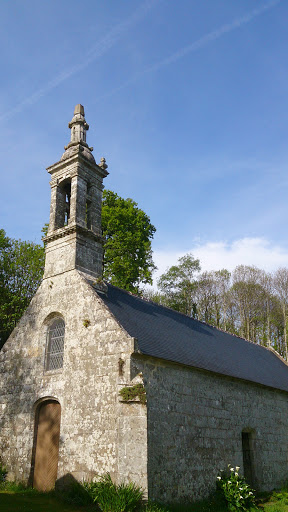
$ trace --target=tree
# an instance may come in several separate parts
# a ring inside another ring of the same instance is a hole
[[[262,271],[261,282],[264,292],[264,301],[265,309],[264,316],[263,335],[263,339],[264,343],[271,347],[271,324],[273,307],[275,304],[275,298],[273,295],[273,278],[271,274],[266,272]]]
[[[232,276],[233,284],[231,291],[236,307],[238,308],[240,335],[251,341],[262,343],[263,333],[260,329],[263,325],[264,319],[264,314],[266,313],[265,302],[265,291],[262,284],[263,280],[262,279],[263,271],[254,266],[240,265],[235,268]]]
[[[104,242],[103,278],[112,284],[132,292],[139,293],[141,283],[146,284],[152,284],[152,273],[155,268],[152,258],[152,254],[151,241],[156,230],[156,228],[151,224],[150,219],[144,211],[138,208],[137,203],[130,198],[124,199],[120,197],[115,193],[106,189],[103,194],[102,213],[102,227]]]
[[[198,319],[207,323],[213,324],[215,323],[214,316],[214,308],[215,296],[216,292],[215,287],[214,273],[206,271],[199,276],[196,291],[197,315]]]
[[[214,272],[216,284],[216,289],[217,305],[216,307],[217,311],[221,311],[223,329],[226,330],[227,328],[227,314],[230,304],[230,297],[229,293],[231,274],[227,269],[222,269]],[[217,313],[217,327],[220,327],[218,320],[220,314]]]
[[[228,294],[230,283],[230,272],[225,269],[215,271],[204,272],[199,276],[197,289],[196,291],[197,311],[199,319],[216,326],[219,328],[222,327],[226,331],[227,321],[227,313],[229,305],[229,299]]]
[[[288,268],[280,268],[275,272],[274,279],[274,287],[277,294],[279,298],[281,304],[283,319],[284,345],[284,352],[286,360],[288,361],[287,335],[288,306]]]
[[[44,267],[44,247],[33,243],[8,238],[4,230],[0,228],[0,348],[8,337],[25,310],[36,291],[42,279]]]
[[[195,276],[201,269],[199,260],[194,258],[192,254],[188,254],[178,259],[178,265],[173,265],[164,273],[159,277],[157,284],[160,290],[164,295],[164,304],[174,309],[190,316],[196,316],[195,292],[197,287],[197,282]]]

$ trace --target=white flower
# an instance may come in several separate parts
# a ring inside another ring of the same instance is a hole
[[[236,466],[236,471],[239,471],[240,467],[238,466]]]
[[[243,496],[240,495],[239,499],[243,499]]]
[[[228,481],[228,484],[231,484],[231,481]]]
[[[216,477],[218,478],[216,479],[221,480],[221,477],[219,476]]]
[[[241,487],[239,487],[240,492],[242,490],[244,489]]]
[[[234,467],[233,469],[231,466],[230,471],[234,472]]]
[[[254,494],[250,491],[249,494],[250,495]]]
[[[235,476],[238,476],[238,472],[235,472]]]

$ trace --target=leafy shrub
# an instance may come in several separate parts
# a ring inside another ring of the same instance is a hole
[[[143,497],[143,490],[135,484],[133,483],[126,484],[122,483],[118,485],[114,484],[109,473],[107,473],[97,482],[84,483],[84,487],[93,500],[103,512],[133,512],[140,503]]]
[[[23,483],[19,482],[13,482],[5,480],[5,481],[0,482],[0,490],[3,490],[14,493],[27,491],[28,490],[27,486]],[[31,489],[28,491],[34,491],[33,489],[31,490]]]
[[[221,494],[222,494],[226,501],[229,512],[245,512],[250,510],[255,504],[255,498],[254,494],[252,490],[243,477],[239,476],[238,470],[239,472],[240,467],[236,466],[235,470],[229,463],[227,472],[221,472],[221,477],[220,474],[217,478],[217,488]]]

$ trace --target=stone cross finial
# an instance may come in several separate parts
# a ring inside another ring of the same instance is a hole
[[[71,143],[86,143],[86,133],[89,128],[89,126],[85,119],[84,108],[81,104],[75,105],[74,115],[71,121],[68,126],[71,130]]]

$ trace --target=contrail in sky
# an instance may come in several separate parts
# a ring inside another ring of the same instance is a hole
[[[42,97],[70,77],[89,65],[93,61],[101,57],[111,48],[115,45],[120,37],[123,33],[142,19],[159,0],[147,0],[144,4],[131,15],[128,19],[112,28],[105,37],[92,47],[90,49],[81,63],[62,72],[44,86],[10,110],[0,116],[0,121],[10,118],[15,114],[22,111],[25,107],[35,103]],[[225,24],[203,36],[189,45],[182,48],[155,64],[146,68],[138,73],[118,87],[97,98],[98,101],[111,96],[128,86],[144,75],[159,70],[204,47],[228,33],[248,23],[266,11],[274,7],[282,1],[280,0],[273,0],[257,8],[229,23]]]
[[[213,41],[218,39],[225,34],[229,33],[238,28],[248,23],[266,11],[274,7],[282,1],[280,0],[273,0],[253,10],[245,15],[227,24],[222,25],[221,27],[212,31],[198,39],[189,45],[182,48],[157,63],[154,64],[137,73],[131,78],[118,87],[111,90],[97,99],[98,101],[111,96],[130,85],[144,75],[161,69],[179,60],[187,55],[196,51],[208,45]]]
[[[87,66],[95,60],[100,58],[116,44],[122,34],[139,22],[160,0],[146,0],[129,18],[114,27],[98,42],[90,48],[81,62],[72,67],[65,70],[51,80],[41,88],[30,96],[26,98],[16,106],[0,116],[0,121],[10,118],[15,114],[23,110],[27,106],[34,104],[42,97],[57,86]]]

